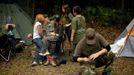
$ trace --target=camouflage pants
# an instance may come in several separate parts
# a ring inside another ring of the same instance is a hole
[[[78,75],[109,75],[112,69],[111,65],[113,62],[115,56],[112,52],[108,52],[108,54],[98,57],[95,61],[85,62],[80,63],[81,67],[80,72]],[[100,68],[98,67],[103,67],[103,70],[101,74],[99,73],[100,74],[96,73],[95,73],[94,69],[95,71],[95,68]]]

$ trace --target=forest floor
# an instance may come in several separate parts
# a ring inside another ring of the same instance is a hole
[[[48,66],[38,65],[40,66],[31,67],[32,60],[32,56],[31,53],[34,49],[34,45],[30,46],[29,46],[24,49],[21,53],[17,53],[17,55],[8,62],[6,62],[1,59],[0,62],[0,75],[77,75],[75,74],[79,71],[80,67],[79,63],[74,63],[70,61],[70,58],[67,59],[67,63],[56,67]],[[116,58],[113,63],[113,69],[110,75],[134,75],[134,59],[132,58]],[[110,27],[95,25],[90,25],[89,27],[95,28],[95,30],[101,34],[112,44],[114,41],[124,29],[126,27],[124,26],[114,26]],[[67,51],[65,53],[67,57],[69,57]]]

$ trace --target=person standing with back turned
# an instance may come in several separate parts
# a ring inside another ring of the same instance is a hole
[[[72,24],[71,22],[72,26],[72,30],[71,37],[71,41],[74,47],[74,49],[77,44],[81,39],[84,35],[86,27],[85,17],[81,15],[81,8],[79,6],[75,6],[73,9],[73,13],[75,17],[72,19]]]

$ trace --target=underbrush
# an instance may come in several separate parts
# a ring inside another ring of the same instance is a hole
[[[96,23],[96,22],[100,24],[100,25],[107,26],[112,26],[121,24],[125,24],[129,23],[131,19],[133,19],[133,17],[131,15],[131,13],[124,10],[125,11],[114,9],[107,8],[105,7],[97,6],[95,7],[86,7],[86,8],[82,10],[84,15],[85,16],[87,21],[91,23]]]

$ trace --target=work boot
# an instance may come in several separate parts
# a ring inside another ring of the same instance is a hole
[[[56,64],[53,57],[51,57],[50,60],[50,64],[55,67],[56,65]]]
[[[49,65],[50,61],[50,57],[52,56],[47,56],[47,60],[44,65],[45,66]]]
[[[44,66],[50,65],[48,64],[50,63],[48,59],[47,60],[44,64]]]
[[[56,64],[53,59],[50,63],[51,63],[51,65],[55,67],[56,65]]]

